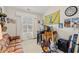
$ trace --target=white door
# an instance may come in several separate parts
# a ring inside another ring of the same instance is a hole
[[[24,40],[28,39],[32,39],[33,38],[33,34],[34,24],[34,17],[31,15],[25,15],[27,16],[22,16],[21,22],[22,26],[22,39]]]

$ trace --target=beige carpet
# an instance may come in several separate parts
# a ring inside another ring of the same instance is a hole
[[[41,47],[38,45],[37,44],[36,39],[32,39],[28,40],[24,40],[22,43],[24,53],[41,53],[42,51]]]

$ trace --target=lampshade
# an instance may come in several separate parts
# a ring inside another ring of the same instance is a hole
[[[2,38],[2,32],[1,23],[0,26],[0,41]]]

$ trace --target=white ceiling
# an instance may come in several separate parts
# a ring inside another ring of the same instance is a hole
[[[51,6],[12,6],[14,8],[22,10],[28,12],[28,11],[33,12],[33,13],[44,14],[48,9],[51,8]],[[30,9],[30,10],[27,10],[27,9]],[[11,6],[10,6],[11,7]]]

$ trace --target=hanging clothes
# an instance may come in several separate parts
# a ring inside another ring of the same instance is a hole
[[[76,45],[78,34],[74,34],[70,36],[69,40],[69,44],[68,53],[74,53],[74,52]]]
[[[73,35],[71,36],[70,37],[69,42],[70,40],[68,51],[68,53],[71,53],[72,47],[72,45]]]
[[[78,38],[77,39],[75,48],[74,53],[79,53],[79,32],[78,34]]]

